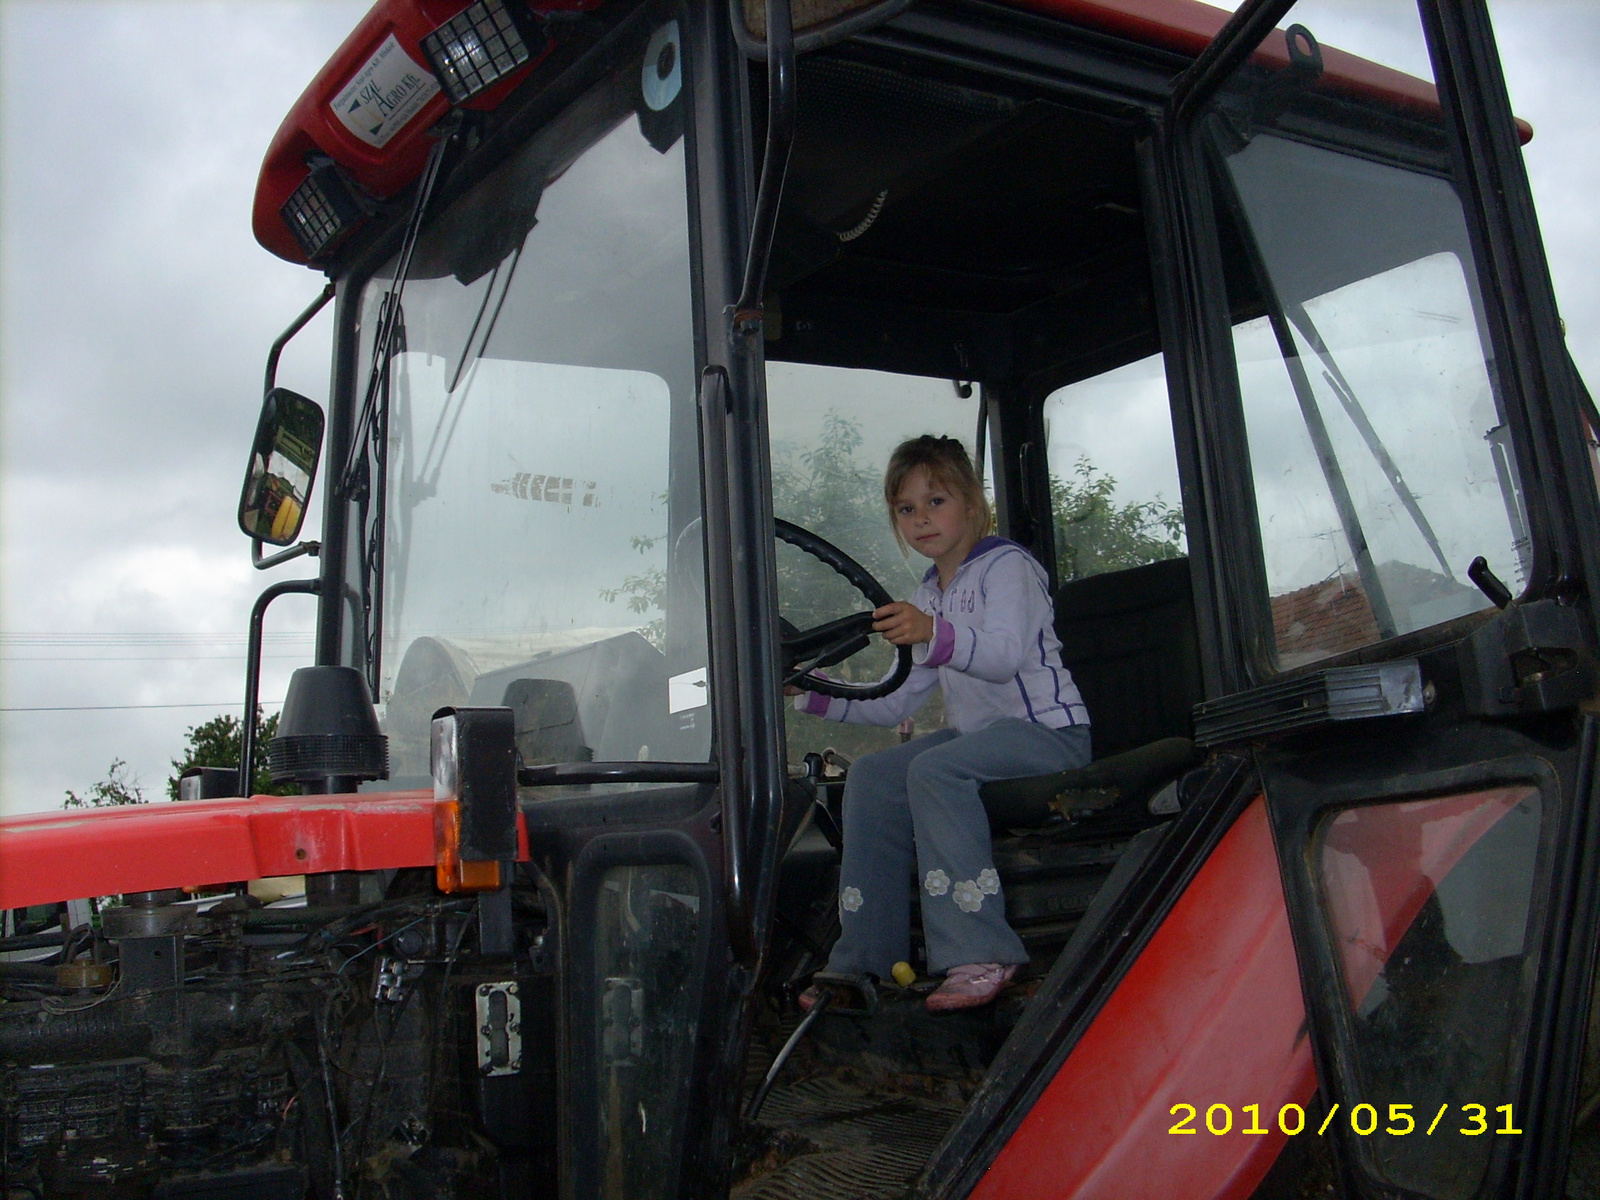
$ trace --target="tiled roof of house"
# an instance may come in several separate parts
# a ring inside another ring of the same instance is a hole
[[[1271,598],[1271,610],[1280,666],[1287,668],[1319,659],[1376,641],[1379,635],[1375,618],[1357,576],[1341,575]]]

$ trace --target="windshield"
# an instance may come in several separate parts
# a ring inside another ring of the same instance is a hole
[[[351,585],[378,626],[367,639],[374,690],[390,737],[394,782],[428,775],[428,722],[445,704],[508,705],[516,712],[518,747],[524,762],[705,759],[710,750],[684,145],[669,109],[679,104],[680,75],[645,89],[638,59],[603,81],[446,210],[421,237],[403,294],[402,319],[371,455],[383,504],[370,506],[362,540],[368,567]],[[393,283],[393,261],[364,287],[360,320],[367,350]]]

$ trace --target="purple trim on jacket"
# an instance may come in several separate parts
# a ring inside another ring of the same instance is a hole
[[[819,717],[827,716],[832,699],[820,693],[807,691],[796,699],[796,708],[800,712]]]
[[[994,535],[988,535],[978,540],[963,561],[962,565],[1000,546],[1014,546],[1026,550],[1019,543]],[[924,584],[936,582],[938,575],[938,568],[936,564],[929,567],[922,578]]]
[[[1057,728],[1089,724],[1089,715],[1068,670],[1061,663],[1047,581],[1042,569],[1026,550],[1008,539],[984,538],[952,576],[947,587],[940,587],[936,570],[930,570],[910,603],[935,618],[935,640],[914,647],[914,669],[899,691],[875,700],[830,703],[825,714],[829,719],[885,726],[894,726],[915,713],[935,688],[943,688],[946,724],[962,733],[977,731],[1000,719],[1015,718]],[[796,704],[802,711],[817,712],[817,701],[808,698]],[[948,662],[932,662],[935,653],[949,653]],[[950,644],[946,652],[944,641],[948,627]]]

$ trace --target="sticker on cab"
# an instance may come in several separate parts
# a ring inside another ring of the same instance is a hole
[[[430,71],[416,63],[401,47],[392,32],[330,103],[337,118],[358,138],[376,149],[385,146],[441,88]]]
[[[708,690],[707,668],[702,667],[668,678],[669,715],[705,706],[709,703]]]

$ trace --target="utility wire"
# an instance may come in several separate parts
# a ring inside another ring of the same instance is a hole
[[[216,655],[99,656],[80,655],[76,656],[35,656],[17,657],[0,654],[0,662],[83,663],[126,662],[228,661],[237,662],[240,656],[236,654]],[[263,660],[281,660],[303,658],[303,653],[262,655]]]
[[[101,631],[57,632],[50,631],[18,632],[0,632],[0,647],[79,646],[142,646],[175,645],[219,647],[229,645],[246,645],[248,633],[220,632],[209,633],[191,632],[106,632]],[[264,632],[263,641],[270,644],[308,643],[316,636],[310,631],[286,632]]]
[[[74,706],[0,707],[0,713],[57,712],[114,711],[162,709],[188,709],[197,708],[220,709],[243,708],[243,701],[230,701],[211,704],[201,703]],[[283,700],[257,701],[261,706],[281,705]]]

